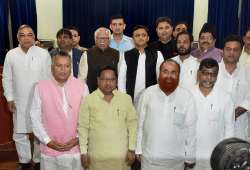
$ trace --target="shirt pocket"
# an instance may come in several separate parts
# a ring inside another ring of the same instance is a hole
[[[184,128],[184,126],[186,115],[184,113],[180,112],[174,112],[173,119],[173,123],[176,127],[177,126],[182,129]]]

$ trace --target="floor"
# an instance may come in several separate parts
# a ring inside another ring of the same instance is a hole
[[[15,150],[4,150],[6,151],[0,150],[0,170],[17,170],[18,166],[18,160],[17,155]]]

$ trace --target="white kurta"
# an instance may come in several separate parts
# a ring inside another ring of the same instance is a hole
[[[249,89],[250,81],[250,70],[246,69],[245,67],[238,63],[237,67],[233,73],[229,74],[225,68],[225,65],[223,59],[219,65],[219,72],[216,84],[231,94],[234,104],[235,108],[239,106],[240,106],[248,110],[248,111],[237,118],[235,126],[235,136],[243,139],[248,140],[249,134],[249,125],[248,118],[249,120],[250,102],[250,93]]]
[[[200,63],[198,62],[197,58],[195,58],[191,55],[186,59],[183,61],[181,60],[179,55],[173,58],[172,59],[176,61],[176,62],[180,64],[181,69],[180,74],[180,80],[179,85],[185,88],[189,89],[196,85],[197,81],[197,71]]]
[[[31,46],[27,53],[24,53],[20,47],[15,48],[9,51],[6,56],[4,64],[3,73],[3,82],[4,94],[8,102],[9,101],[14,101],[16,105],[16,111],[13,115],[14,129],[15,133],[28,133],[32,131],[31,124],[30,116],[29,114],[30,106],[33,94],[33,88],[36,82],[40,80],[49,78],[51,74],[51,67],[50,69],[51,62],[51,58],[48,52],[42,48],[35,46]]]
[[[139,99],[143,91],[146,87],[146,74],[145,65],[146,57],[145,53],[140,53],[138,61],[138,64],[136,77],[134,93],[134,103],[136,107],[138,104]],[[118,89],[123,92],[126,93],[126,83],[127,65],[125,60],[123,57],[123,61],[122,59],[118,78]],[[158,57],[157,58],[156,68],[157,78],[159,74],[159,68],[164,59],[160,51],[157,52]]]
[[[208,96],[204,96],[197,85],[192,91],[196,103],[197,111],[197,115],[198,117],[196,131],[197,138],[196,159],[196,163],[195,170],[211,170],[210,163],[210,157],[215,146],[225,138],[233,137],[234,133],[234,105],[230,95],[222,89],[218,87],[214,87]]]
[[[174,168],[176,170],[183,170],[184,161],[190,162],[194,162],[195,158],[196,126],[196,119],[197,119],[193,97],[189,92],[181,87],[178,87],[171,95],[167,96],[162,92],[157,84],[146,89],[140,99],[138,108],[139,116],[138,135],[137,139],[136,154],[142,154],[143,158],[142,165],[142,170],[162,170],[169,170]]]

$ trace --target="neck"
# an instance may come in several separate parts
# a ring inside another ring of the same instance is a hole
[[[244,50],[249,56],[250,54],[250,49],[244,48]]]
[[[21,47],[21,50],[25,53],[27,53],[29,49],[30,48],[25,48]]]
[[[136,48],[140,53],[144,53],[145,49],[147,46],[147,45],[143,46],[139,46],[141,47],[137,46]]]
[[[185,54],[187,55],[180,55],[180,58],[182,62],[190,56],[190,54]]]
[[[116,42],[120,42],[122,40],[123,36],[123,34],[114,34],[113,32],[113,37]]]
[[[227,73],[232,74],[237,67],[237,64],[235,63],[225,63],[225,69],[229,72]]]
[[[199,88],[202,94],[205,96],[209,95],[213,88],[214,87],[208,88],[206,88],[199,85]]]
[[[109,93],[111,94],[104,94],[104,100],[108,102],[109,103],[110,103],[114,95],[112,94],[114,93]]]

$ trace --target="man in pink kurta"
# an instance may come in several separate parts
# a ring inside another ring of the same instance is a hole
[[[70,56],[64,52],[59,52],[53,59],[52,65],[51,67],[53,78],[49,80],[40,81],[35,88],[33,101],[31,111],[32,125],[35,136],[40,140],[41,158],[41,170],[78,170],[82,169],[80,159],[80,152],[78,142],[77,127],[79,107],[84,96],[88,93],[88,89],[85,83],[71,76],[71,65]]]

